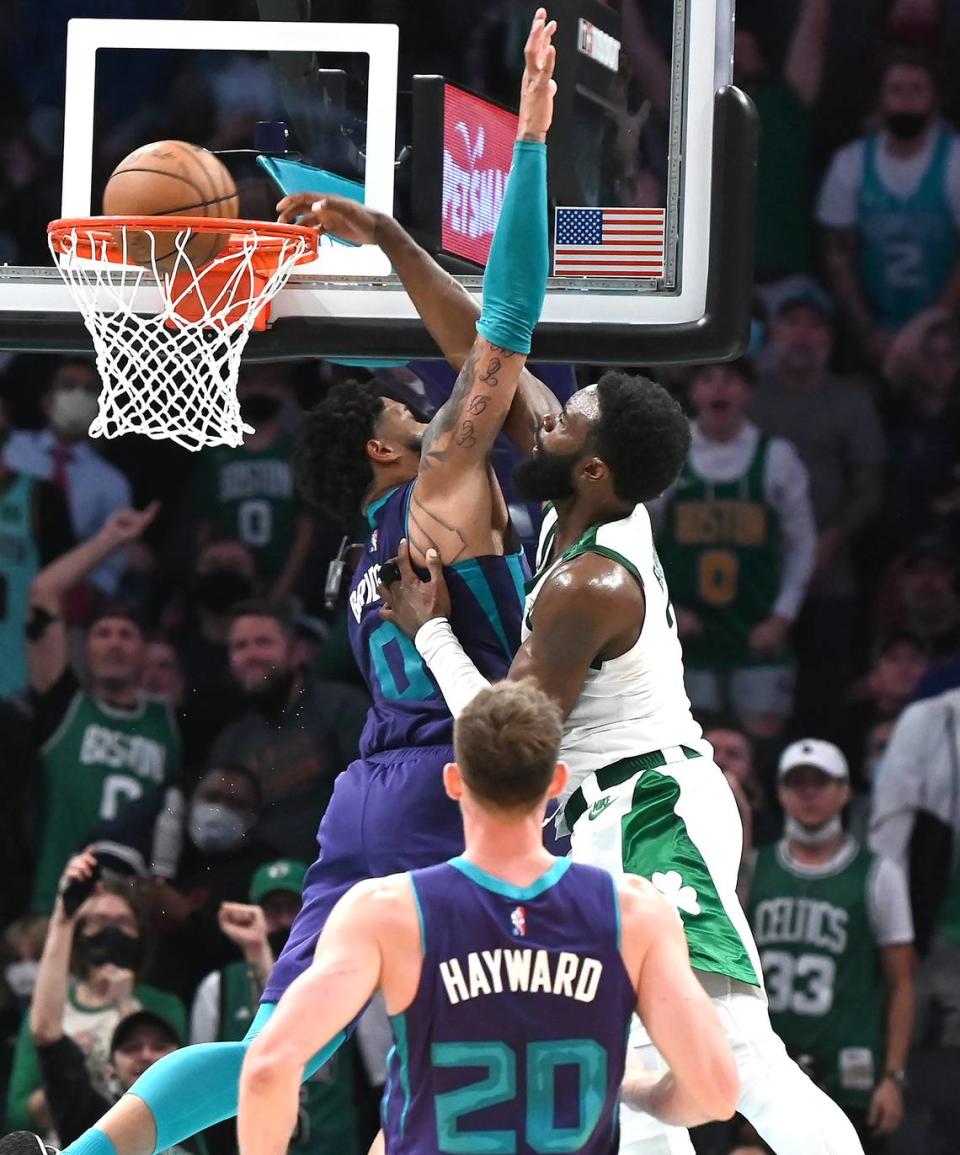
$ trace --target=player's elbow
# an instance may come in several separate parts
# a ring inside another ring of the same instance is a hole
[[[729,1047],[724,1044],[723,1049],[718,1051],[712,1060],[702,1085],[702,1109],[714,1120],[727,1120],[735,1113],[740,1096],[740,1082],[735,1059]]]

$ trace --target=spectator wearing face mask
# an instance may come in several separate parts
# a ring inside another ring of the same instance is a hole
[[[890,54],[881,72],[879,95],[880,130],[841,149],[833,159],[820,192],[816,218],[823,228],[826,265],[833,292],[867,360],[881,369],[897,332],[920,311],[938,304],[954,310],[958,304],[960,237],[960,138],[940,117],[936,76],[927,56],[917,50],[901,48]]]
[[[256,365],[242,368],[237,389],[242,419],[253,428],[239,447],[216,446],[200,455],[194,479],[194,510],[198,519],[197,538],[200,548],[219,537],[240,540],[251,550],[255,561],[258,592],[274,598],[287,598],[296,587],[313,540],[313,521],[296,492],[291,465],[294,441],[283,428],[283,406],[291,404],[292,392],[280,366]]]
[[[69,508],[73,535],[78,542],[94,537],[115,510],[130,507],[133,493],[127,478],[93,448],[88,437],[89,426],[97,414],[101,383],[94,362],[81,358],[67,358],[57,369],[41,403],[48,425],[40,431],[15,431],[3,449],[7,467],[33,477],[48,480],[63,494]],[[71,607],[73,619],[81,621],[88,615],[95,595],[111,597],[116,593],[126,564],[125,555],[120,552],[102,560],[89,575],[90,596],[74,595]]]
[[[246,902],[253,874],[277,855],[259,836],[262,797],[259,781],[246,767],[217,763],[200,778],[186,807],[184,847],[172,881],[155,877],[149,885],[151,901],[162,932],[157,949],[157,971],[176,990],[190,997],[203,976],[235,959],[235,952],[221,930],[218,914],[223,903]],[[148,822],[140,836],[143,840],[154,827]]]
[[[224,730],[215,743],[211,757],[215,764],[242,765],[259,780],[265,807],[260,829],[263,839],[280,854],[294,854],[311,862],[316,856],[316,829],[330,799],[335,778],[355,757],[369,702],[363,691],[335,682],[320,681],[305,673],[295,627],[285,608],[266,602],[253,601],[235,607],[229,638],[231,673],[244,694],[247,710]]]
[[[858,1130],[866,1155],[879,1155],[887,1151],[886,1138],[904,1117],[903,1090],[914,1016],[913,931],[906,875],[894,861],[875,857],[842,828],[841,812],[850,799],[847,761],[836,745],[816,739],[802,739],[783,750],[778,769],[778,794],[786,816],[784,840],[757,853],[747,909],[761,958],[772,1022],[788,1050],[846,1112]]]
[[[93,1088],[106,1097],[110,1092],[106,1071],[111,1038],[119,1021],[132,1011],[145,1008],[160,1014],[183,1034],[186,1023],[185,1008],[177,997],[138,981],[147,961],[145,919],[128,885],[98,881],[91,896],[72,914],[65,908],[62,895],[71,880],[92,880],[98,864],[93,853],[86,851],[72,859],[63,874],[37,974],[29,1015],[18,1039],[7,1099],[7,1125],[14,1129],[48,1130],[53,1123],[43,1085],[41,1052],[47,1045],[69,1037],[83,1052]]]
[[[28,915],[15,919],[6,926],[0,940],[0,953],[3,980],[0,989],[0,1086],[9,1086],[14,1045],[22,1023],[29,1009],[46,935],[48,919],[44,916]]]
[[[239,540],[214,540],[199,550],[186,586],[181,622],[171,625],[170,632],[176,639],[186,685],[182,718],[186,767],[192,769],[206,765],[210,748],[218,733],[244,709],[243,697],[230,672],[227,642],[233,606],[252,597],[256,570],[252,551]]]
[[[242,1040],[259,1008],[259,1000],[272,965],[284,945],[301,905],[301,892],[307,865],[285,858],[262,866],[254,875],[250,886],[249,903],[223,903],[219,913],[219,924],[225,936],[239,949],[243,957],[206,976],[197,991],[192,1008],[190,1024],[190,1043]],[[319,1150],[354,1155],[357,1149],[357,1130],[353,1096],[353,1042],[341,1050],[302,1087],[297,1127],[290,1144],[290,1155],[310,1155]]]

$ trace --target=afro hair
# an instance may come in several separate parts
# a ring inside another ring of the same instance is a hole
[[[384,409],[384,403],[375,384],[348,380],[333,386],[325,398],[306,414],[293,455],[293,469],[298,490],[308,504],[326,513],[346,528],[351,526],[358,520],[363,499],[374,477],[366,451],[366,446]]]
[[[651,500],[661,495],[676,478],[686,459],[690,444],[690,429],[688,420],[677,401],[660,385],[647,378],[609,370],[598,382],[599,416],[594,427],[594,436],[597,453],[610,468],[616,495],[625,502],[635,504]]]

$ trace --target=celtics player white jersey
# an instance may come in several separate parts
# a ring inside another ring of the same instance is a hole
[[[563,757],[572,774],[568,794],[591,772],[618,760],[660,748],[686,745],[708,756],[713,752],[701,739],[702,730],[692,717],[684,687],[682,653],[665,579],[655,549],[649,515],[641,504],[628,517],[594,526],[556,559],[549,561],[558,517],[552,505],[545,511],[537,559],[537,571],[526,600],[521,639],[530,635],[533,610],[541,588],[558,566],[579,555],[592,552],[614,559],[630,572],[643,587],[646,609],[642,630],[631,650],[588,671],[580,696],[564,724]]]
[[[618,562],[642,584],[646,606],[639,639],[627,652],[588,671],[580,695],[565,719],[560,757],[570,767],[572,780],[559,811],[560,825],[571,833],[571,858],[619,873],[646,877],[672,903],[683,923],[691,962],[718,1008],[738,1063],[742,1091],[739,1107],[779,1155],[863,1155],[852,1125],[794,1064],[771,1029],[763,992],[759,957],[735,891],[742,845],[742,827],[731,791],[692,715],[683,685],[682,653],[646,510],[640,505],[628,517],[595,526],[556,559],[550,557],[559,515],[551,508],[545,512],[536,576],[529,585],[524,617],[524,640],[537,630],[535,607],[539,592],[561,564],[580,554],[596,553]],[[486,682],[458,644],[446,619],[432,619],[416,634],[416,646],[435,676],[455,717]],[[688,1135],[624,1104],[621,1110],[620,1155],[694,1155]],[[631,1061],[656,1072],[663,1066],[638,1018],[630,1035]]]

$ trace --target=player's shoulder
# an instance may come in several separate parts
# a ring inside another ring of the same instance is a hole
[[[411,914],[416,915],[416,900],[410,876],[404,872],[391,875],[363,880],[355,884],[342,900],[347,911],[353,916],[382,925],[393,922],[409,920]]]
[[[599,613],[601,605],[622,600],[625,595],[634,598],[642,595],[642,583],[638,581],[638,575],[634,566],[612,552],[595,547],[589,547],[561,561],[544,583],[542,593],[561,599],[581,598],[586,594],[590,595],[592,604],[596,605]]]
[[[615,890],[620,909],[622,929],[625,937],[629,932],[655,932],[667,927],[675,930],[678,919],[676,911],[657,888],[647,879],[633,875],[615,877]]]

